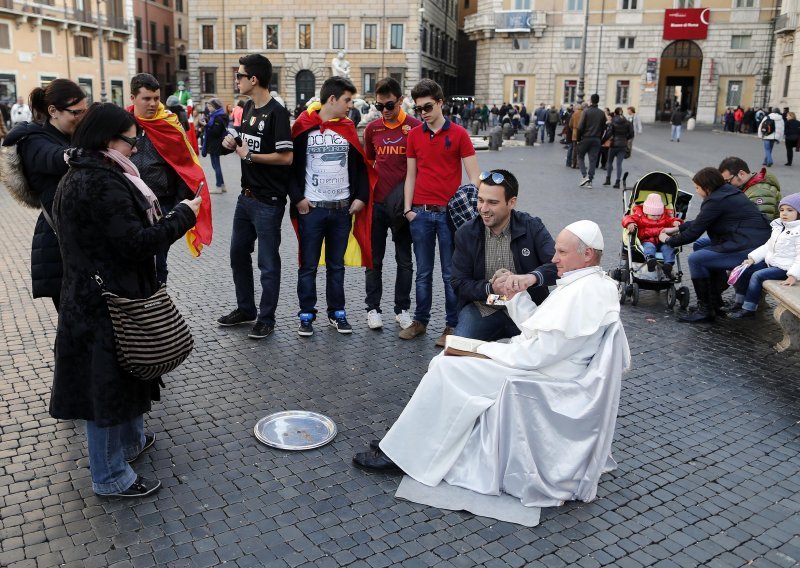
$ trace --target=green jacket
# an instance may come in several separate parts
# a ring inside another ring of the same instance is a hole
[[[775,175],[763,168],[758,172],[754,173],[751,177],[742,187],[746,195],[757,207],[762,214],[770,221],[777,218],[779,214],[778,206],[781,200],[781,196],[780,185]]]

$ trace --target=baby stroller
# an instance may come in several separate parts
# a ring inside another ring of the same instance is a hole
[[[622,305],[629,297],[633,306],[638,304],[640,289],[660,291],[666,290],[666,304],[671,310],[678,303],[682,309],[687,309],[689,302],[689,289],[685,286],[679,286],[683,275],[681,267],[680,248],[675,248],[675,267],[671,278],[667,277],[663,270],[663,258],[660,250],[656,255],[657,264],[654,272],[648,271],[645,257],[637,237],[636,230],[623,229],[622,245],[618,268],[611,270],[611,277],[618,281],[619,298]],[[662,172],[650,172],[639,179],[630,190],[623,181],[622,199],[625,215],[631,214],[635,205],[642,205],[650,193],[659,194],[667,209],[672,209],[675,217],[685,220],[692,194],[679,190],[678,182],[670,174]]]

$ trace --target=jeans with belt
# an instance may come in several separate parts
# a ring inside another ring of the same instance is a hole
[[[382,293],[382,269],[386,248],[386,235],[389,230],[395,247],[395,257],[397,268],[394,292],[394,313],[398,315],[401,311],[410,309],[410,294],[413,276],[412,249],[411,235],[408,222],[404,220],[397,221],[392,219],[384,204],[380,203],[374,203],[372,221],[372,245],[373,267],[366,269],[365,277],[367,310],[376,310],[380,313],[380,308]]]
[[[236,293],[238,309],[248,316],[268,325],[275,326],[275,313],[279,296],[281,276],[281,261],[279,250],[281,239],[281,225],[285,210],[285,205],[282,200],[275,200],[274,206],[242,194],[238,198],[234,215],[230,251],[230,260]],[[258,311],[255,304],[252,256],[256,241],[258,241],[258,254],[257,259],[260,272],[261,296]]]
[[[301,313],[316,313],[317,292],[316,287],[316,277],[323,241],[325,246],[326,284],[327,312],[330,318],[336,310],[345,310],[344,279],[345,274],[344,259],[352,223],[352,219],[347,206],[337,208],[311,207],[308,213],[299,215],[298,222],[300,257],[300,267],[298,271],[297,290]]]
[[[124,492],[135,482],[137,475],[126,460],[135,458],[141,450],[145,442],[143,416],[141,415],[131,420],[111,427],[98,427],[94,421],[86,421],[86,430],[91,478],[93,491],[97,494],[106,494]]]
[[[416,283],[416,307],[414,319],[426,325],[429,323],[432,303],[432,286],[436,244],[437,238],[439,243],[439,256],[445,293],[446,326],[455,327],[458,322],[457,304],[458,300],[450,282],[452,258],[454,249],[454,238],[447,221],[447,211],[436,212],[425,210],[421,207],[413,207],[416,216],[410,223],[410,228],[417,268]]]

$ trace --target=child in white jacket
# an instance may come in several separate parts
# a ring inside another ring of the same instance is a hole
[[[783,280],[780,285],[791,286],[800,278],[800,221],[797,216],[800,209],[800,193],[795,193],[782,199],[779,205],[779,219],[771,221],[772,234],[766,243],[749,253],[747,259],[742,263],[749,266],[735,283],[736,297],[736,304],[727,317],[738,319],[754,317],[760,299],[764,280]]]

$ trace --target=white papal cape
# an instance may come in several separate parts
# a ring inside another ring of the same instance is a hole
[[[488,342],[477,350],[491,359],[443,356],[435,356],[406,408],[381,442],[380,449],[409,476],[426,485],[435,486],[442,481],[484,494],[497,495],[502,492],[517,496],[525,506],[554,506],[568,500],[589,501],[595,497],[600,474],[615,467],[610,451],[619,402],[622,372],[631,364],[628,344],[619,317],[619,306],[616,284],[597,266],[566,273],[546,301],[537,307],[527,294],[517,294],[508,305],[509,314],[522,333],[508,343]]]

